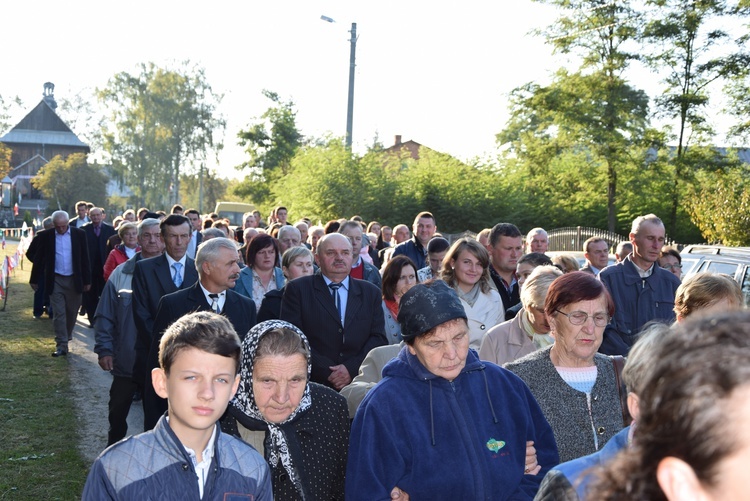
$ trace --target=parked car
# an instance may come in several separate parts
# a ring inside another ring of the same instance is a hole
[[[550,251],[545,254],[552,259],[556,256],[561,255],[569,255],[573,257],[577,260],[579,264],[579,268],[581,268],[585,265],[586,261],[583,251]],[[616,263],[616,256],[613,254],[609,254],[608,267]]]
[[[750,247],[731,247],[704,245],[691,245],[684,248],[681,253],[682,261],[683,280],[699,272],[705,272],[724,273],[734,278],[739,284],[742,290],[746,305],[750,304]]]

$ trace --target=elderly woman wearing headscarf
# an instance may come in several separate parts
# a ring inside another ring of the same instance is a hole
[[[344,500],[344,480],[349,438],[349,419],[346,399],[331,389],[309,381],[311,368],[309,343],[301,330],[286,321],[270,320],[252,327],[242,344],[242,363],[239,388],[222,421],[222,429],[226,432],[239,436],[263,454],[271,467],[274,500]]]

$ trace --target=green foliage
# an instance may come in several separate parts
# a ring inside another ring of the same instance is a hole
[[[196,208],[202,213],[212,211],[218,201],[229,201],[226,196],[228,181],[219,177],[215,171],[207,170],[203,172],[203,203],[200,207],[200,179],[199,175],[183,175],[180,187],[181,191],[179,199],[181,204],[185,209],[190,208]]]
[[[152,63],[142,64],[138,75],[121,72],[114,76],[105,88],[97,91],[100,102],[109,110],[102,132],[105,151],[109,154],[115,176],[132,188],[137,197],[136,205],[145,205],[155,208],[164,208],[176,203],[180,192],[181,174],[194,170],[212,152],[217,152],[223,147],[219,137],[225,127],[225,121],[216,111],[222,97],[213,93],[203,69],[184,62],[181,67],[174,69],[161,68]]]
[[[496,174],[482,166],[468,165],[448,155],[422,147],[419,153],[419,160],[410,160],[405,168],[397,176],[397,186],[394,201],[394,211],[381,218],[387,221],[403,222],[409,225],[415,216],[421,211],[426,210],[432,212],[435,217],[440,231],[454,233],[470,230],[477,232],[484,228],[495,224],[507,210],[509,202],[498,189]]]
[[[620,78],[600,70],[590,74],[568,72],[561,68],[550,85],[528,84],[515,90],[511,97],[511,117],[504,130],[497,135],[498,143],[507,147],[506,162],[512,162],[516,177],[511,184],[519,187],[518,198],[528,201],[532,210],[525,215],[535,214],[538,224],[555,227],[555,220],[570,221],[571,217],[583,219],[614,231],[617,225],[617,207],[622,201],[622,195],[618,196],[618,180],[635,165],[647,133],[648,98],[644,92],[633,88]]]
[[[392,190],[391,183],[385,175],[382,165],[375,156],[366,156],[362,158],[355,158],[339,139],[330,139],[318,145],[308,145],[301,148],[291,161],[289,173],[281,178],[273,187],[273,198],[288,208],[291,219],[307,216],[314,220],[326,221],[358,214],[367,220],[379,217],[380,205],[385,201],[393,199],[387,193]]]
[[[102,204],[106,198],[106,187],[108,179],[101,166],[89,163],[85,154],[80,153],[70,155],[65,159],[58,155],[40,169],[38,175],[31,180],[34,187],[41,191],[52,207],[59,207],[71,214],[75,214],[75,203],[80,200],[92,200]]]
[[[293,157],[302,144],[303,138],[296,125],[296,112],[292,101],[283,102],[277,93],[265,89],[262,94],[274,103],[261,116],[258,122],[239,132],[239,144],[244,147],[249,159],[236,168],[240,170],[247,170],[248,174],[244,181],[234,188],[234,194],[252,200],[257,206],[266,206],[271,203],[272,189],[280,179],[289,173]]]
[[[0,144],[0,179],[2,179],[10,172],[11,168],[10,164],[12,151],[8,147],[1,143]]]
[[[648,125],[648,97],[642,90],[634,88],[622,76],[631,61],[638,57],[623,48],[636,37],[641,21],[628,2],[603,2],[596,0],[542,0],[561,9],[560,15],[554,24],[542,32],[548,42],[561,52],[578,56],[580,66],[576,72],[559,69],[550,85],[528,84],[515,90],[511,100],[511,118],[505,128],[497,137],[499,146],[507,146],[518,162],[517,167],[536,178],[540,170],[559,180],[568,180],[566,167],[572,163],[588,171],[589,178],[580,180],[576,186],[568,186],[574,194],[587,193],[601,201],[599,189],[605,191],[606,225],[611,232],[617,227],[618,203],[618,174],[631,163],[632,149],[641,145]],[[583,195],[582,202],[591,202],[591,196]]]
[[[650,0],[645,3],[649,8],[647,21],[642,34],[642,40],[648,49],[645,60],[658,74],[662,75],[665,86],[664,92],[656,98],[657,116],[672,120],[676,126],[673,139],[677,141],[676,153],[671,159],[673,166],[673,183],[666,193],[672,203],[665,221],[669,233],[677,232],[678,214],[682,209],[682,196],[685,192],[685,184],[690,182],[695,162],[687,151],[690,144],[709,145],[715,135],[708,119],[708,107],[712,93],[711,84],[730,75],[747,66],[746,58],[738,53],[742,42],[737,43],[725,28],[737,15],[743,15],[741,10],[732,9],[725,0]]]
[[[726,171],[705,171],[698,174],[699,183],[690,186],[686,200],[687,209],[692,219],[709,242],[716,242],[732,246],[745,246],[750,245],[750,185],[748,181],[750,174],[750,168],[746,165],[742,168],[737,168]]]
[[[9,129],[14,125],[10,123],[11,116],[17,111],[23,109],[23,101],[17,96],[10,99],[4,98],[0,94],[0,135],[4,134]]]

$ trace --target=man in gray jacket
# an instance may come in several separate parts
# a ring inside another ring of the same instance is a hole
[[[138,390],[138,385],[132,380],[132,371],[135,358],[135,342],[137,334],[132,311],[132,280],[136,261],[161,255],[163,250],[158,219],[145,219],[138,224],[138,242],[141,247],[141,251],[113,271],[105,285],[95,315],[95,351],[99,358],[99,365],[103,370],[111,372],[113,379],[110,390],[108,446],[124,438],[127,432],[127,418],[134,393]]]

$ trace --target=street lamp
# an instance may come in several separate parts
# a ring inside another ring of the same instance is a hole
[[[347,118],[346,133],[346,145],[347,149],[351,150],[352,145],[353,123],[354,84],[357,34],[356,29],[357,25],[353,21],[350,32],[351,36],[350,41],[350,47],[349,81],[348,92]],[[322,14],[320,19],[330,23],[335,23],[335,20]]]

